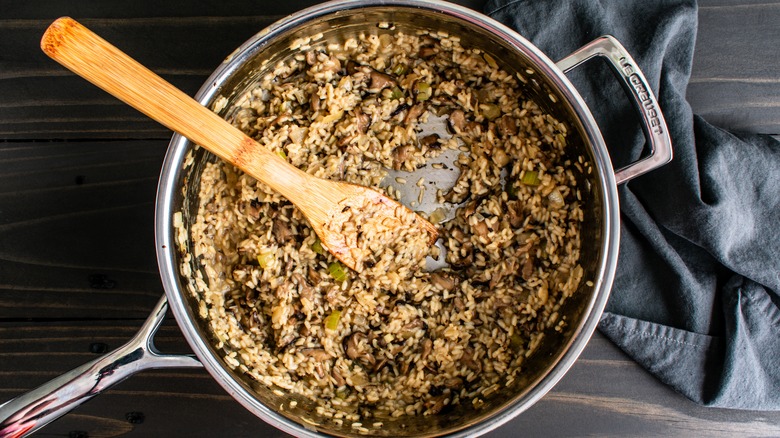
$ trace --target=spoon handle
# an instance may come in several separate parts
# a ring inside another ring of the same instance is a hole
[[[41,40],[41,48],[50,57],[85,79],[172,130],[186,137],[270,186],[289,199],[301,186],[307,175],[253,140],[211,111],[70,17],[61,17],[49,26]]]

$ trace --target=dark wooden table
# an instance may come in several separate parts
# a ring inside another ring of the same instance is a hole
[[[20,2],[0,1],[0,403],[123,344],[134,334],[163,293],[156,265],[153,240],[153,214],[157,176],[171,133],[45,58],[37,47],[40,36],[49,23],[60,14],[74,16],[192,95],[213,69],[234,48],[272,21],[315,2],[310,0],[270,1],[201,2],[145,0],[114,2],[57,0]],[[665,387],[597,333],[577,363],[557,387],[527,412],[496,431],[490,436],[780,436],[780,414],[702,408]],[[780,133],[780,4],[778,0],[702,0],[693,75],[688,96],[695,112],[725,128],[774,134]],[[96,437],[109,436],[284,436],[242,408],[202,370],[142,372],[41,430],[40,436]],[[188,352],[187,346],[174,320],[168,317],[155,341],[164,352]],[[467,0],[460,3],[479,9],[482,0]]]

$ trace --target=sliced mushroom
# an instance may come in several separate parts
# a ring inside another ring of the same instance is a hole
[[[519,201],[507,201],[507,210],[509,222],[513,228],[517,228],[521,226],[524,220],[522,213],[522,207]]]
[[[313,269],[310,269],[307,274],[308,279],[311,283],[312,284],[316,286],[321,281],[321,277],[320,274]]]
[[[337,146],[342,149],[348,145],[354,140],[357,138],[357,134],[351,134],[353,135],[348,135],[343,137],[337,142]],[[349,152],[349,149],[347,149],[347,152]]]
[[[425,109],[424,104],[418,104],[411,107],[406,115],[404,119],[404,123],[409,124],[416,122],[419,117],[424,113]]]
[[[365,334],[358,332],[356,332],[351,335],[345,338],[343,346],[346,354],[350,359],[357,359],[361,353],[358,345],[361,338],[365,338]]]
[[[369,366],[373,366],[376,362],[375,357],[368,351],[368,338],[366,334],[361,332],[356,332],[344,339],[343,347],[346,354],[350,359],[357,360],[363,364]]]
[[[300,273],[295,273],[291,276],[296,280],[299,290],[299,296],[306,299],[312,303],[314,299],[314,290],[308,282]]]
[[[522,267],[521,274],[522,278],[527,281],[531,278],[534,272],[534,258],[529,254],[525,259]]]
[[[515,122],[515,118],[508,114],[503,116],[496,121],[496,125],[500,134],[505,137],[508,136],[512,136],[517,134],[517,127]]]
[[[292,121],[295,119],[289,114],[285,113],[280,115],[274,119],[271,123],[271,125],[281,125],[288,122]]]
[[[331,306],[335,306],[342,294],[340,287],[336,284],[332,284],[325,293],[325,299]]]
[[[412,367],[412,362],[408,360],[402,360],[400,366],[399,371],[401,375],[408,375],[409,371]]]
[[[472,216],[476,211],[477,205],[477,201],[471,201],[466,205],[461,208],[458,213],[462,216],[459,217],[465,221],[463,222],[468,222],[468,218]]]
[[[356,110],[356,124],[357,128],[360,133],[366,133],[368,129],[370,122],[370,118],[371,117],[359,110]]]
[[[470,263],[469,264],[466,271],[472,283],[479,285],[486,285],[490,281],[488,271],[482,269],[478,269]]]
[[[399,334],[402,339],[408,339],[415,336],[419,329],[425,329],[427,324],[421,319],[417,318],[412,321],[404,325],[401,329]]]
[[[331,370],[331,376],[338,387],[342,387],[342,386],[346,385],[346,382],[335,367]]]
[[[456,311],[461,312],[465,309],[465,305],[461,297],[456,297],[453,301],[453,307],[454,307]]]
[[[397,81],[389,75],[380,72],[373,69],[371,69],[369,73],[370,83],[369,87],[369,91],[374,92],[378,92],[387,87],[397,85]]]
[[[260,204],[257,200],[253,200],[246,204],[245,210],[245,214],[254,221],[256,221],[260,218],[261,208]]]
[[[433,415],[440,413],[442,409],[446,406],[447,395],[438,395],[440,396],[433,397],[424,403],[424,405],[427,409],[426,414]]]
[[[256,121],[258,117],[256,111],[251,108],[242,108],[237,111],[233,117],[233,122],[238,124],[241,130],[246,130],[251,129]]]
[[[298,332],[294,330],[285,332],[284,330],[280,331],[276,331],[275,336],[275,346],[277,351],[281,351],[285,349],[289,345],[298,338]]]
[[[285,243],[293,239],[293,234],[291,230],[288,222],[278,218],[273,221],[273,234],[277,241],[281,243]]]
[[[418,57],[424,59],[428,59],[433,57],[436,55],[436,51],[434,47],[422,47],[418,52]]]
[[[483,104],[491,102],[494,91],[489,88],[485,87],[476,91],[476,97],[478,101],[479,102]]]
[[[419,142],[421,146],[424,146],[433,149],[439,149],[440,145],[438,142],[439,138],[440,138],[438,134],[431,134],[422,138],[421,138]]]
[[[360,71],[359,65],[350,59],[346,64],[346,68],[347,74],[352,75]]]
[[[371,371],[371,372],[375,374],[379,372],[387,365],[388,361],[387,357],[382,357],[379,361],[375,363]]]
[[[449,378],[444,381],[444,385],[445,387],[450,389],[457,390],[463,387],[464,382],[462,378],[458,377],[452,377],[450,378]]]
[[[475,234],[480,237],[486,239],[488,239],[488,235],[489,231],[488,227],[485,221],[484,220],[476,223],[472,228]]]
[[[320,348],[307,348],[299,351],[305,356],[311,358],[318,362],[324,362],[329,360],[332,358],[324,349]]]
[[[434,271],[430,276],[430,280],[432,284],[438,287],[443,290],[451,291],[455,289],[460,283],[458,278],[454,274],[438,271]]]
[[[516,270],[516,259],[511,259],[510,261],[501,263],[500,267],[491,277],[489,285],[491,289],[495,288],[501,281],[501,280],[509,275],[513,275]]]
[[[479,374],[482,370],[482,363],[475,359],[475,352],[471,347],[467,347],[464,351],[463,355],[460,360],[462,364],[466,366],[470,370],[474,372],[475,374]]]
[[[318,95],[313,93],[310,97],[309,102],[310,107],[312,111],[316,113],[320,110],[321,105],[321,101]]]
[[[455,133],[459,133],[464,130],[466,124],[465,113],[461,110],[455,110],[450,114],[449,119],[449,123],[450,127]]]
[[[531,236],[522,233],[518,239],[518,242],[523,241],[524,243],[522,246],[518,247],[515,253],[518,258],[530,252],[531,248],[534,246],[535,240],[529,237]]]
[[[422,350],[421,353],[421,359],[423,360],[427,359],[427,358],[432,350],[433,343],[431,339],[428,338],[424,338],[421,343]]]
[[[407,145],[398,147],[392,152],[393,162],[393,169],[398,170],[402,169],[404,164],[409,158],[412,155],[417,151],[416,147],[412,145]]]
[[[463,202],[471,195],[469,188],[470,183],[469,174],[465,168],[461,168],[459,175],[453,187],[445,194],[444,199],[447,203],[458,204]]]

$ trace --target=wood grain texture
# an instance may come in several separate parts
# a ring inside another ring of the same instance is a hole
[[[33,2],[1,2],[0,11],[0,402],[11,398],[126,342],[139,328],[163,292],[156,266],[153,237],[154,200],[157,180],[170,132],[47,59],[38,48],[41,34],[55,17],[71,14],[191,95],[228,53],[267,24],[316,1],[277,2],[238,0],[230,3],[144,0],[126,2],[48,0]],[[554,390],[521,416],[488,435],[492,437],[579,436],[780,436],[780,413],[709,409],[693,404],[652,377],[597,333],[575,365]],[[775,0],[701,0],[700,24],[689,96],[694,111],[723,127],[780,134],[780,88],[777,83],[780,8]],[[139,437],[286,436],[240,407],[204,370],[143,371],[43,429],[39,436]],[[174,320],[168,317],[155,339],[162,352],[190,351]],[[478,8],[481,0],[460,2]]]
[[[597,334],[576,364],[556,388],[525,413],[487,436],[494,437],[516,437],[521,430],[524,436],[697,436],[720,437],[747,436],[777,436],[780,432],[780,413],[761,414],[752,412],[709,409],[694,405],[657,382],[601,336]],[[222,390],[204,370],[145,371],[134,376],[42,430],[46,435],[65,436],[77,431],[86,432],[90,437],[107,436],[235,436],[286,436],[250,414]],[[0,358],[0,398],[5,399],[30,389],[97,356],[96,347],[116,348],[132,336],[141,324],[140,320],[38,323],[33,326],[22,323],[0,323],[0,346],[4,353]],[[187,352],[187,346],[173,321],[169,316],[154,341],[163,352]],[[143,423],[131,423],[128,418],[138,420],[140,412]]]
[[[62,17],[53,22],[46,30],[41,41],[41,49],[50,57],[85,79],[172,130],[184,136],[267,185],[293,203],[307,219],[311,227],[331,253],[348,267],[358,270],[358,259],[347,242],[360,240],[355,236],[341,235],[343,227],[334,220],[334,213],[341,212],[344,206],[356,206],[371,217],[385,218],[401,224],[397,212],[402,211],[407,215],[415,214],[378,191],[343,182],[317,178],[296,168],[196,101],[78,22],[69,17]],[[421,217],[416,217],[418,227],[430,235],[430,245],[437,240],[437,229]]]
[[[40,2],[5,2],[0,17],[0,139],[167,138],[170,132],[66,71],[41,54],[37,44],[46,27],[59,15],[73,16],[190,95],[195,93],[218,64],[239,45],[270,23],[317,1],[271,2],[234,1],[229,6],[214,2],[158,2],[142,0],[118,7],[112,2],[59,0]],[[742,2],[735,0],[702,0],[696,50],[688,98],[695,112],[724,128],[775,134],[780,133],[780,87],[777,82],[780,63],[775,42],[780,31],[780,4],[777,0]],[[457,2],[479,9],[482,0],[462,0]]]
[[[143,138],[170,138],[170,131],[69,72],[45,56],[37,46],[43,32],[56,16],[48,19],[28,20],[0,19],[0,53],[15,55],[0,57],[0,139]],[[122,19],[87,19],[83,22],[110,41],[118,41],[126,52],[188,94],[193,95],[217,65],[240,44],[279,17],[260,16],[240,17],[228,18],[202,17],[185,17]]]
[[[780,6],[779,0],[741,2],[721,0],[700,1],[699,12],[699,26],[692,73],[687,95],[694,112],[702,116],[711,123],[730,130],[776,134],[780,134],[780,50],[777,45],[780,40]]]
[[[83,318],[144,318],[162,293],[156,262],[153,235],[154,205],[157,180],[167,141],[107,141],[103,142],[46,142],[0,143],[0,319]]]

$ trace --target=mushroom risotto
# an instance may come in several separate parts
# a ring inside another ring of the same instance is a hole
[[[185,253],[181,269],[192,281],[191,288],[228,364],[274,390],[316,403],[318,413],[339,423],[381,424],[381,417],[436,414],[452,405],[469,403],[477,407],[523,372],[523,362],[542,341],[544,330],[561,330],[565,323],[557,313],[563,301],[577,290],[583,271],[579,263],[582,214],[575,175],[589,171],[582,158],[566,152],[568,128],[523,95],[520,84],[528,78],[501,70],[494,59],[476,49],[463,48],[456,37],[441,34],[388,32],[329,44],[309,40],[297,42],[295,57],[270,69],[249,92],[237,99],[228,113],[233,124],[292,164],[315,176],[374,187],[397,199],[395,189],[382,186],[388,169],[412,172],[446,151],[461,151],[454,165],[460,172],[453,187],[438,192],[439,202],[456,213],[447,221],[438,209],[427,217],[439,227],[443,247],[427,246],[430,258],[446,261],[447,267],[426,271],[424,259],[377,252],[362,272],[350,271],[327,252],[295,206],[262,184],[222,161],[206,163],[200,180],[198,215],[188,233],[182,226],[181,213],[177,213],[178,240]],[[449,134],[420,134],[420,124],[433,117],[446,119]],[[191,271],[192,258],[197,258],[202,270]]]

